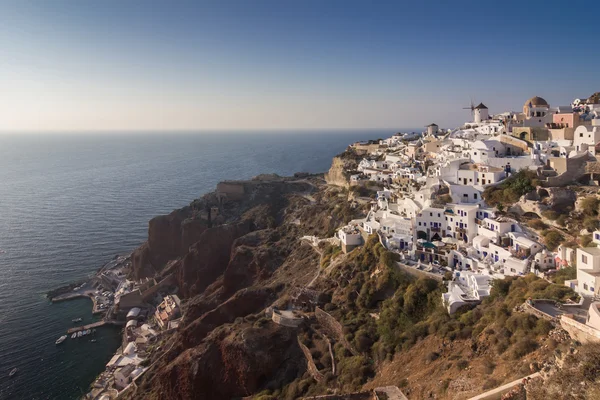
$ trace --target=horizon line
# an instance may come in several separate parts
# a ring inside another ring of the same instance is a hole
[[[409,129],[421,129],[416,127],[404,128],[376,127],[344,128],[293,128],[290,127],[286,128],[202,128],[170,129],[146,128],[124,129],[83,129],[45,130],[23,129],[0,129],[0,134],[34,133],[201,133],[224,132],[272,132],[301,131],[307,132],[318,131],[363,131],[367,130],[390,131],[398,132]]]

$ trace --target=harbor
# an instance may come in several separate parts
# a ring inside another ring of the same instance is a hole
[[[66,333],[69,335],[75,333],[82,331],[86,331],[92,329],[94,329],[107,325],[122,326],[126,324],[122,321],[112,320],[106,320],[105,319],[89,324],[68,329]]]

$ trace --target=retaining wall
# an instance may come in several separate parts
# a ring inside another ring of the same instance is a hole
[[[315,316],[318,321],[324,330],[337,341],[341,344],[354,355],[359,355],[350,345],[345,338],[342,325],[332,316],[318,307],[316,307],[315,312]]]
[[[583,343],[600,343],[600,331],[597,330],[587,325],[581,323],[575,320],[567,315],[562,315],[560,319],[561,327],[567,331],[571,337],[573,339]]]
[[[409,274],[410,275],[417,277],[417,278],[424,277],[430,278],[441,282],[443,280],[443,276],[414,268],[401,263],[397,262],[398,267],[403,271]]]
[[[321,382],[324,378],[323,374],[318,370],[314,362],[312,355],[307,347],[301,342],[299,337],[297,337],[297,341],[307,361],[307,368],[312,377],[318,382]]]
[[[272,311],[272,321],[280,325],[293,328],[296,328],[302,324],[303,320],[303,318],[299,317],[292,318],[282,315],[278,310],[274,309]]]

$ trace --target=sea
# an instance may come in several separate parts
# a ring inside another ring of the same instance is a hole
[[[391,136],[395,131],[377,130],[327,131],[238,131],[202,132],[0,133],[0,399],[77,399],[87,392],[95,377],[101,372],[120,344],[119,329],[109,327],[99,328],[94,343],[84,338],[68,340],[57,346],[54,341],[73,325],[72,319],[82,317],[85,324],[93,321],[90,299],[82,299],[53,304],[44,297],[47,291],[88,277],[116,255],[128,254],[146,239],[149,219],[186,205],[203,194],[213,190],[219,181],[229,179],[247,179],[262,173],[289,175],[299,172],[324,173],[330,166],[332,157],[341,152],[352,142]],[[8,375],[13,368],[19,369],[11,379]]]

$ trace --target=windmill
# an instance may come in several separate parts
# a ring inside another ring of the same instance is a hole
[[[469,109],[471,110],[471,114],[473,118],[475,107],[475,106],[472,100],[472,98],[470,98],[470,107],[463,107],[463,109]]]

